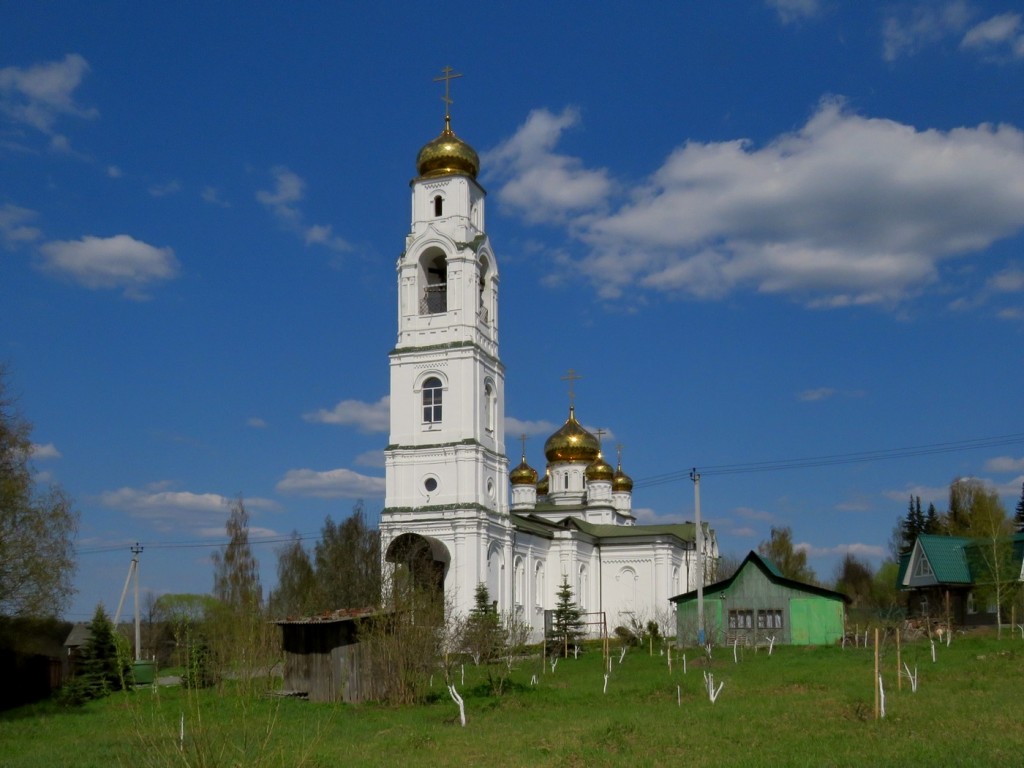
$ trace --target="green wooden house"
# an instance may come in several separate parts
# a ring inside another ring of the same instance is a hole
[[[988,625],[996,623],[994,578],[1002,578],[1008,591],[1017,587],[1012,583],[1024,580],[1024,533],[1017,533],[996,544],[995,552],[990,541],[953,536],[926,534],[919,535],[911,549],[901,555],[897,581],[897,587],[906,593],[908,616],[941,618],[955,625]]]
[[[845,630],[845,607],[851,600],[844,594],[787,578],[770,562],[752,550],[732,577],[704,587],[705,636],[708,642],[731,645],[735,642],[746,645],[768,644],[773,637],[776,644],[811,645],[831,644],[841,639]],[[691,644],[697,637],[697,591],[691,591],[669,599],[676,605],[677,637],[680,644]]]

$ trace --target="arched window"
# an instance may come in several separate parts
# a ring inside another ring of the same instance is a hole
[[[436,377],[430,377],[423,382],[422,393],[423,417],[423,422],[429,424],[441,423],[442,418],[442,401],[443,385],[440,379]]]
[[[534,590],[534,605],[538,608],[543,608],[545,593],[545,587],[544,576],[545,578],[544,565],[542,562],[538,562],[535,569]]]
[[[421,304],[420,314],[435,314],[447,312],[447,263],[444,254],[438,254],[423,264],[423,293]]]
[[[433,201],[434,211],[434,216],[438,217],[442,216],[443,206],[443,199],[440,195],[436,195]]]
[[[515,578],[514,585],[514,603],[517,608],[521,608],[526,602],[526,586],[525,565],[522,557],[516,557],[514,567]]]
[[[579,565],[578,580],[577,603],[581,609],[585,609],[587,603],[588,581],[587,565]]]
[[[484,426],[486,431],[493,433],[495,428],[494,405],[495,397],[494,392],[494,388],[491,382],[487,381],[484,387]]]

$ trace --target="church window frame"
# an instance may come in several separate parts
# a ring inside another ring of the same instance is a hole
[[[577,603],[581,609],[585,610],[587,606],[587,594],[589,586],[588,579],[588,570],[586,564],[581,564],[578,569],[577,588]]]
[[[496,420],[495,416],[496,408],[496,388],[492,379],[488,377],[484,381],[484,428],[487,433],[494,434],[496,429]]]
[[[535,608],[539,611],[543,610],[545,591],[545,570],[543,562],[538,562],[534,570],[534,602]]]
[[[437,426],[443,423],[444,399],[444,392],[447,388],[447,382],[438,373],[429,373],[423,377],[417,388],[420,394],[421,418],[421,423],[427,427]]]
[[[521,610],[526,601],[527,593],[525,560],[521,555],[517,555],[514,559],[514,563],[513,602],[517,610]]]
[[[427,250],[419,257],[419,265],[420,297],[419,314],[424,315],[445,314],[448,310],[447,292],[448,282],[448,258],[446,253],[438,248],[434,247]]]
[[[443,214],[444,197],[438,193],[432,200],[433,206],[433,214],[435,218],[440,218]]]

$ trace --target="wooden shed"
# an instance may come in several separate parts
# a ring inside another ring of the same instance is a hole
[[[832,644],[843,637],[845,625],[845,607],[851,600],[844,594],[784,577],[774,564],[751,551],[732,577],[704,587],[704,615],[707,640],[718,644],[732,644],[735,640],[744,645],[767,644],[773,637],[776,644],[813,645]],[[670,599],[676,605],[677,637],[683,642],[697,637],[697,591],[691,591]]]
[[[358,638],[362,621],[374,614],[369,610],[339,610],[307,618],[282,620],[275,622],[281,627],[284,656],[284,671],[283,688],[285,693],[308,696],[309,701],[359,703],[370,696],[369,658],[363,651]]]

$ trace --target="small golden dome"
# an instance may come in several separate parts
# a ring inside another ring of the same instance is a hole
[[[549,476],[546,474],[537,484],[537,491],[538,495],[544,495],[548,494],[549,490]]]
[[[601,481],[608,482],[612,481],[615,473],[612,467],[603,458],[599,452],[598,458],[586,468],[585,475],[588,481]]]
[[[600,444],[597,438],[581,426],[574,416],[574,406],[570,406],[569,416],[565,424],[548,439],[545,444],[545,454],[548,462],[592,462],[600,455]]]
[[[469,144],[458,138],[450,126],[450,117],[446,116],[444,129],[440,135],[422,147],[417,158],[417,172],[422,179],[456,174],[465,175],[475,179],[479,170],[479,159],[477,153]]]
[[[524,456],[520,464],[510,472],[510,481],[512,485],[528,485],[537,483],[538,475],[537,471],[528,465]]]
[[[631,492],[633,488],[633,480],[626,474],[622,471],[621,462],[615,471],[612,486],[613,491],[626,492]]]

